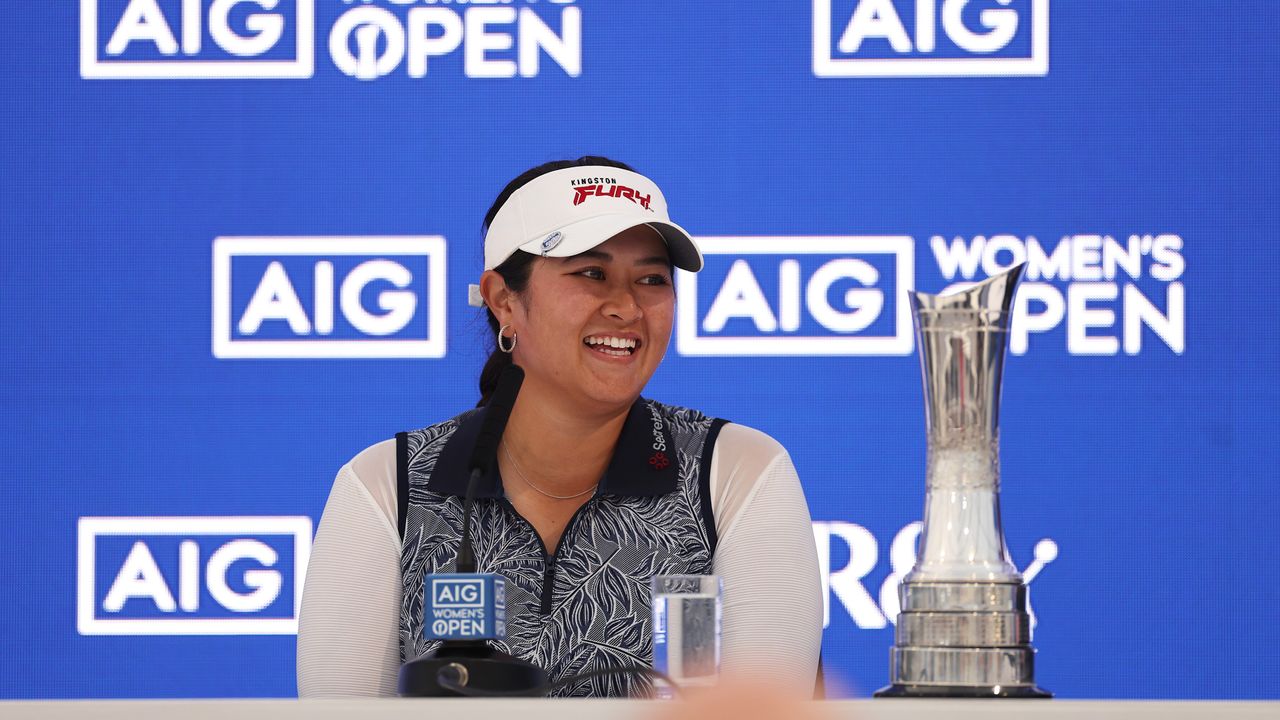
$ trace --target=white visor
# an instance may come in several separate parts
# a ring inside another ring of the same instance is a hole
[[[675,267],[694,272],[703,268],[702,255],[689,234],[670,220],[665,199],[657,185],[643,175],[618,168],[603,166],[579,166],[551,172],[537,177],[514,192],[498,211],[485,236],[485,270],[495,269],[518,250],[545,257],[569,257],[591,249],[623,231],[641,225],[648,225],[658,232],[667,244],[670,258]]]

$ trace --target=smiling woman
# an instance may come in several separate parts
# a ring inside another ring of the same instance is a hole
[[[368,448],[340,470],[314,542],[299,627],[298,686],[302,696],[393,695],[399,666],[439,646],[423,634],[423,578],[456,570],[468,463],[500,374],[514,362],[526,376],[499,445],[493,471],[481,479],[470,524],[478,570],[506,578],[507,636],[503,649],[546,670],[553,682],[601,667],[650,666],[652,655],[649,580],[658,575],[718,574],[723,582],[723,672],[767,679],[802,697],[812,693],[822,626],[821,589],[809,513],[791,459],[777,442],[759,431],[640,397],[668,347],[674,313],[673,269],[700,271],[703,259],[691,236],[670,220],[664,195],[649,178],[606,158],[589,157],[537,166],[508,183],[485,218],[485,266],[475,296],[485,305],[497,345],[481,374],[479,408]],[[644,682],[627,675],[603,675],[568,684],[555,693],[570,696],[625,696],[644,692]]]
[[[629,407],[663,358],[671,332],[674,304],[672,272],[662,237],[644,225],[624,230],[593,249],[569,257],[548,259],[533,264],[527,289],[521,293],[513,292],[497,271],[484,274],[480,289],[501,328],[509,328],[514,346],[509,356],[526,371],[525,394],[556,396],[561,403],[576,401],[574,414],[585,419],[620,405]]]

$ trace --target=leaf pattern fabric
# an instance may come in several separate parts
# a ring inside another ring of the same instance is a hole
[[[507,633],[506,643],[493,643],[504,651],[546,669],[553,682],[581,673],[613,666],[652,666],[650,579],[656,575],[711,573],[715,531],[708,527],[703,506],[702,457],[713,420],[695,411],[644,400],[667,427],[678,468],[676,490],[665,495],[645,496],[618,495],[600,491],[580,509],[563,536],[553,560],[550,613],[541,612],[548,559],[534,528],[503,498],[476,498],[471,529],[478,572],[501,574],[506,579]],[[470,412],[407,435],[409,495],[401,562],[403,585],[400,630],[402,662],[437,648],[440,642],[423,640],[422,625],[424,576],[454,571],[462,529],[462,498],[430,491],[428,482],[442,448]],[[648,681],[632,675],[613,675],[591,678],[557,690],[555,697],[624,697],[646,694]]]

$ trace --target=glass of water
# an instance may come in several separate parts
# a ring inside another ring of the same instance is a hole
[[[715,685],[719,675],[721,635],[721,581],[716,575],[666,575],[653,577],[651,581],[653,624],[653,669],[665,674],[681,687],[705,687]],[[655,683],[655,697],[670,698],[673,692],[661,680]]]

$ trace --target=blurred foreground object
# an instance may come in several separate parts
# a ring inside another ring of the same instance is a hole
[[[654,720],[831,720],[834,716],[827,705],[821,702],[795,699],[794,693],[787,693],[766,683],[750,683],[740,680],[725,683],[715,688],[686,690],[678,700],[658,704],[650,716]]]

